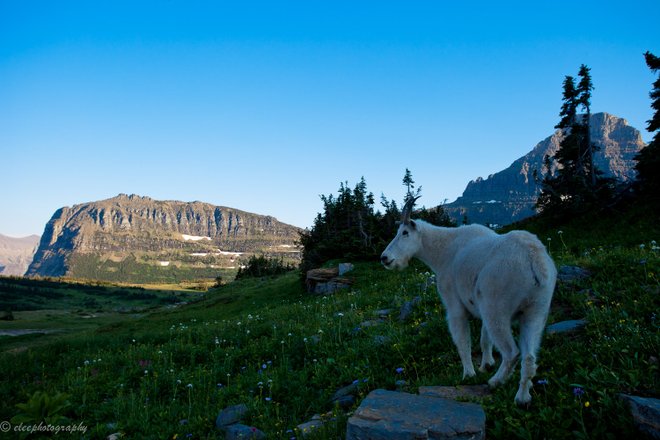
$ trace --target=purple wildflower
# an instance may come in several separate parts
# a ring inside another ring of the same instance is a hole
[[[400,374],[404,372],[404,368],[402,367],[397,367],[399,368],[395,368],[397,369],[395,370],[397,374]]]

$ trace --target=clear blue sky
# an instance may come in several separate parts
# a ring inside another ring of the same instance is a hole
[[[363,175],[374,195],[402,199],[404,191],[401,180],[407,167],[424,190],[421,202],[429,207],[459,197],[469,180],[502,170],[552,132],[561,104],[561,84],[565,75],[575,75],[582,62],[591,67],[595,87],[591,108],[624,117],[649,140],[645,122],[651,117],[649,94],[654,77],[643,62],[643,51],[660,54],[660,1],[558,1],[548,2],[340,1],[260,2],[186,1],[58,1],[0,0],[0,233],[12,236],[39,234],[58,207],[134,193],[158,199],[199,200],[277,217],[280,221],[308,227],[322,207],[319,195],[335,193],[343,180],[354,186]]]

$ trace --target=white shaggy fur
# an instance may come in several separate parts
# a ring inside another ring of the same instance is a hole
[[[541,242],[533,234],[523,231],[514,231],[501,235],[483,226],[473,225],[451,228],[436,227],[423,221],[411,221],[408,214],[395,237],[382,254],[381,261],[387,269],[404,269],[412,257],[417,258],[429,266],[436,274],[438,291],[446,309],[448,326],[462,363],[464,378],[474,376],[468,320],[469,314],[482,319],[481,342],[482,357],[480,372],[495,363],[492,354],[493,343],[502,356],[502,362],[496,373],[488,382],[491,388],[504,383],[512,373],[517,357],[521,354],[521,379],[515,402],[521,405],[531,403],[530,390],[537,366],[536,357],[545,325],[556,281],[556,267]],[[517,317],[520,323],[520,335],[517,347],[511,331],[511,321]]]

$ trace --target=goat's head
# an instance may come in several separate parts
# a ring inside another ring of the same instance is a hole
[[[414,204],[418,197],[414,198],[410,198],[403,208],[401,222],[397,234],[381,255],[381,262],[386,269],[397,269],[401,270],[407,267],[410,259],[415,256],[421,247],[421,237],[416,223],[410,218]]]

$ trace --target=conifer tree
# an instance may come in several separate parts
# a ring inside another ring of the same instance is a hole
[[[591,141],[590,128],[590,122],[591,114],[590,110],[591,92],[593,88],[590,72],[590,68],[583,64],[580,68],[578,75],[581,78],[577,88],[578,103],[584,111],[582,124],[583,128],[581,155],[584,159],[580,161],[584,163],[584,170],[589,176],[589,181],[592,191],[596,189],[596,172],[594,164],[594,147]]]
[[[546,172],[536,206],[542,212],[546,214],[563,215],[581,212],[599,203],[599,200],[608,198],[613,180],[600,178],[601,172],[594,166],[594,154],[596,148],[591,141],[590,130],[592,80],[589,67],[581,64],[578,75],[580,79],[576,86],[574,77],[566,76],[563,83],[563,101],[560,113],[560,122],[554,127],[562,130],[564,136],[554,158],[546,157],[544,161]],[[556,174],[552,174],[553,160],[558,164]],[[579,108],[585,112],[578,116]]]
[[[651,120],[647,120],[647,131],[655,134],[651,142],[636,155],[635,159],[637,160],[636,169],[638,173],[637,180],[642,192],[651,195],[657,195],[660,191],[660,74],[653,84],[653,89],[649,95],[652,100],[651,108],[655,111]],[[652,72],[657,74],[660,73],[660,58],[647,51],[644,55],[646,63]]]

